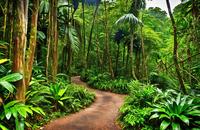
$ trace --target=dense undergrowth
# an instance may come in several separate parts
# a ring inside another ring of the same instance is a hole
[[[15,128],[16,129],[21,129],[17,126],[23,125],[21,127],[34,129],[38,129],[41,126],[53,119],[76,112],[86,107],[92,103],[95,97],[95,95],[84,88],[78,85],[72,84],[65,78],[60,78],[54,83],[48,83],[44,76],[39,75],[32,79],[28,90],[26,94],[26,99],[25,104],[18,101],[12,100],[12,96],[15,92],[13,85],[9,83],[21,78],[21,74],[11,74],[6,76],[6,78],[1,78],[1,82],[8,82],[13,88],[13,90],[7,87],[0,89],[1,93],[4,93],[3,98],[1,95],[0,114],[0,128],[4,130]],[[16,80],[10,80],[14,78]],[[23,120],[26,119],[26,121]]]
[[[109,73],[96,73],[96,72],[92,70],[88,70],[84,73],[82,73],[81,78],[83,81],[87,82],[89,86],[94,88],[106,91],[108,91],[121,94],[127,94],[129,93],[129,89],[127,85],[129,81],[129,80],[123,77],[119,77],[119,78],[112,79]]]
[[[186,95],[182,94],[176,90],[171,89],[165,90],[158,89],[155,85],[145,84],[141,83],[138,81],[133,81],[128,84],[130,90],[130,94],[126,99],[124,105],[120,109],[120,116],[118,120],[122,125],[124,130],[163,130],[167,129],[178,130],[196,130],[200,129],[200,105],[199,98],[198,94],[192,95]]]
[[[98,73],[93,70],[89,70],[85,72],[87,73],[82,74],[81,79],[85,81],[92,87],[98,89],[118,93],[125,94],[129,95],[126,97],[124,105],[120,108],[120,115],[118,121],[121,125],[124,130],[159,130],[159,129],[163,130],[167,129],[178,130],[191,130],[191,129],[195,130],[200,129],[200,105],[198,91],[192,91],[195,89],[187,87],[187,91],[190,92],[190,95],[186,94],[182,94],[179,90],[177,86],[177,82],[167,75],[154,73],[150,74],[149,83],[144,82],[144,83],[137,80],[128,80],[124,77],[120,77],[120,79],[112,79],[108,73]]]

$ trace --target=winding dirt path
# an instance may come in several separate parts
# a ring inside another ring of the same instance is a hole
[[[76,84],[82,85],[91,91],[93,91],[96,95],[96,99],[94,103],[89,107],[81,111],[59,119],[57,119],[51,122],[44,127],[44,130],[120,130],[120,128],[115,122],[116,119],[118,115],[118,110],[121,105],[122,105],[125,96],[108,92],[105,92],[89,88],[88,88],[87,84],[81,81],[79,76],[75,76],[77,77],[72,77],[72,82]]]

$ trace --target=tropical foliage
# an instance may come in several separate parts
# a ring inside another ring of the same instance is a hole
[[[167,12],[158,7],[146,8],[147,0],[15,0],[0,0],[0,129],[16,129],[21,130],[30,127],[34,130],[44,123],[52,119],[74,112],[76,112],[92,103],[96,95],[81,87],[71,83],[71,76],[80,75],[82,80],[86,82],[93,88],[116,93],[128,95],[120,111],[119,121],[124,129],[199,129],[199,109],[200,79],[200,13],[200,0],[181,0],[179,4],[172,10],[171,4],[172,0],[165,0],[166,4]]]

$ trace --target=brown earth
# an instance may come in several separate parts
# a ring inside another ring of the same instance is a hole
[[[58,119],[55,120],[46,125],[43,129],[46,130],[118,130],[122,129],[116,124],[116,119],[119,113],[118,112],[119,107],[122,105],[125,96],[108,92],[101,91],[89,88],[88,88],[87,84],[81,81],[79,76],[75,76],[77,77],[72,77],[72,83],[82,85],[91,91],[95,93],[96,97],[96,99],[94,103],[89,107],[77,113],[72,114],[68,116]]]

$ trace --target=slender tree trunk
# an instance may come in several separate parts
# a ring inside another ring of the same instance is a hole
[[[85,68],[86,71],[86,61],[87,63],[86,59],[87,60],[85,56],[86,50],[86,38],[85,34],[86,36],[85,25],[85,0],[82,0],[82,12],[83,26],[82,24],[83,28],[82,30],[83,42],[83,50],[82,54],[83,58],[82,57],[83,61],[83,64]]]
[[[123,67],[125,64],[125,58],[126,50],[126,46],[124,42],[123,47]]]
[[[105,43],[106,53],[108,57],[109,63],[109,70],[112,78],[114,78],[114,74],[112,66],[112,61],[109,51],[109,36],[108,32],[109,34],[108,25],[108,12],[107,5],[107,1],[104,2],[105,14]]]
[[[12,59],[12,56],[13,52],[12,54],[13,46],[13,37],[14,23],[13,25],[14,21],[14,14],[13,16],[14,12],[13,5],[13,1],[11,0],[9,2],[9,14],[8,18],[10,25],[10,27],[8,31],[9,32],[8,36],[9,34],[8,38],[9,36],[9,51],[8,49],[9,53],[9,59]]]
[[[54,82],[57,74],[58,64],[58,36],[57,21],[57,6],[58,2],[57,0],[53,0],[53,15],[52,13],[53,17],[53,22],[52,20],[53,24],[53,41],[52,45],[53,51],[53,65],[51,66],[52,68],[52,78]]]
[[[26,62],[25,80],[26,87],[28,87],[31,77],[32,73],[32,69],[34,60],[36,44],[37,36],[37,23],[38,19],[39,5],[39,0],[34,0],[33,3],[32,15],[31,22],[31,27],[30,38],[30,42],[27,55]]]
[[[117,43],[117,52],[116,59],[115,72],[115,76],[118,76],[118,71],[119,57],[120,49],[120,45],[121,44]]]
[[[130,48],[128,44],[127,46],[127,50],[126,63],[126,72],[123,74],[125,75],[129,74],[129,58],[130,60],[129,56],[130,52]]]
[[[48,21],[49,21],[48,25],[47,40],[47,48],[46,63],[46,68],[45,66],[46,70],[46,76],[48,80],[49,76],[49,71],[50,57],[51,46],[51,42],[52,32],[51,34],[52,28],[52,3],[51,1],[49,8],[49,14]]]
[[[135,52],[135,63],[136,65],[135,70],[135,74],[138,80],[139,78],[140,80],[141,75],[140,74],[140,52],[141,51],[137,50]]]
[[[93,19],[90,32],[88,45],[88,49],[86,57],[86,69],[88,67],[89,59],[89,55],[92,44],[92,38],[93,30],[94,26],[97,13],[99,5],[100,4],[96,5],[96,8],[93,15]]]
[[[191,67],[192,61],[190,47],[190,42],[189,41],[185,44],[187,44],[187,52],[188,60],[189,72],[188,79],[190,84],[192,84],[191,79],[192,68],[191,70],[192,65]]]
[[[134,71],[133,57],[133,46],[134,42],[133,44],[134,38],[133,34],[134,35],[132,32],[130,47],[130,57],[129,55],[130,59],[131,72],[131,76],[135,79],[137,79]]]
[[[174,44],[173,57],[176,71],[177,75],[180,85],[181,89],[183,92],[184,93],[186,93],[186,89],[184,85],[184,82],[182,76],[180,72],[180,67],[178,63],[178,55],[177,51],[178,49],[177,34],[177,30],[175,22],[173,15],[171,11],[170,3],[169,0],[166,0],[168,10],[171,20],[173,28],[174,36]]]
[[[146,64],[145,60],[146,62],[145,52],[144,45],[143,32],[143,28],[141,25],[141,42],[142,56],[142,74],[141,74],[143,78],[146,78],[147,74]]]
[[[3,40],[5,40],[6,29],[7,25],[7,14],[8,10],[7,12],[8,8],[8,0],[5,2],[5,6],[3,10],[4,15],[4,19],[3,32]]]
[[[26,0],[19,0],[15,3],[17,4],[16,9],[17,9],[16,22],[14,41],[14,48],[13,53],[14,51],[13,58],[13,64],[12,68],[13,72],[17,72],[23,74],[21,75],[25,76],[24,73],[25,58],[26,38],[26,15],[25,10],[27,5],[24,4],[28,4]],[[25,102],[25,97],[26,89],[24,77],[23,79],[17,82],[16,85],[17,90],[16,97],[19,100]]]

